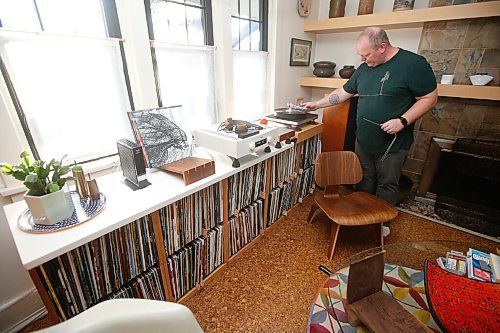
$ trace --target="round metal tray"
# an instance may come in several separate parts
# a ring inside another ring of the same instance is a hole
[[[29,209],[25,209],[20,215],[18,219],[18,227],[23,231],[31,233],[49,233],[64,230],[76,226],[89,220],[100,213],[105,206],[106,198],[101,192],[98,199],[93,199],[89,197],[81,199],[76,191],[70,191],[75,208],[72,216],[53,225],[43,225],[34,223],[34,220]]]

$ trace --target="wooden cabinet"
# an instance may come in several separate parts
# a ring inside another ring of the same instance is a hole
[[[386,29],[396,29],[421,27],[424,23],[429,22],[487,17],[495,17],[500,16],[500,1],[484,2],[449,6],[418,9],[405,11],[377,13],[368,15],[343,17],[321,20],[304,20],[304,31],[317,34],[350,32],[361,31],[369,26],[380,26]],[[446,85],[438,84],[438,96],[478,99],[495,100],[500,100],[500,86]],[[300,80],[300,85],[305,87],[326,88],[337,88],[343,85],[346,81],[345,79],[335,78],[302,77]]]
[[[221,272],[226,264],[252,245],[292,206],[293,198],[297,202],[312,191],[314,165],[322,123],[308,126],[296,135],[294,144],[282,144],[282,148],[272,148],[271,153],[243,158],[241,168],[233,169],[229,158],[222,156],[215,175],[186,186],[180,178],[158,170],[147,175],[152,185],[141,191],[126,191],[121,184],[120,174],[109,175],[99,179],[101,189],[108,197],[107,208],[92,220],[75,228],[50,234],[30,235],[16,228],[18,211],[26,206],[21,202],[4,207],[24,266],[28,269],[53,322],[65,320],[106,299],[124,297],[147,298],[160,300],[181,301],[196,294],[200,287]]]

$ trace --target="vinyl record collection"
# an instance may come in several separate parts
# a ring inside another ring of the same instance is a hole
[[[66,319],[75,315],[94,305],[109,294],[117,291],[126,283],[152,267],[159,262],[156,249],[154,232],[150,214],[144,217],[66,253],[39,266],[36,270],[52,301],[61,319]],[[159,292],[163,293],[161,285],[157,285]]]
[[[264,203],[262,199],[257,200],[246,207],[240,210],[238,214],[229,218],[229,251],[230,257],[259,235],[263,228],[264,212]]]
[[[267,226],[271,225],[278,220],[280,216],[291,208],[292,204],[292,196],[293,182],[289,181],[283,183],[282,187],[278,187],[270,191],[269,200]]]
[[[314,179],[314,173],[315,167],[312,165],[297,176],[297,178],[294,184],[293,200],[293,204],[297,204],[298,202],[302,202],[302,199],[307,195],[311,193],[314,188],[315,184]]]
[[[262,193],[265,191],[267,166],[267,161],[263,161],[242,171],[228,178],[228,196],[229,200],[228,211],[228,215],[232,216],[236,214],[238,209],[246,206],[260,198]]]
[[[306,195],[310,193],[314,187],[314,164],[315,160],[321,149],[321,142],[319,139],[319,134],[313,137],[304,141],[301,148],[300,153],[300,171],[298,175],[294,185],[293,198],[293,204],[300,202]]]
[[[159,267],[156,265],[150,269],[122,287],[117,291],[103,298],[103,300],[122,298],[138,298],[158,300],[166,300],[162,285],[162,281]]]
[[[279,219],[281,215],[300,199],[309,193],[314,184],[314,163],[320,144],[318,135],[286,150],[278,155],[249,167],[217,183],[202,189],[160,209],[40,265],[32,270],[32,276],[38,289],[52,302],[46,304],[50,312],[65,320],[106,299],[130,297],[177,301],[190,290],[198,285],[228,259],[223,256],[226,250],[231,257],[263,232],[265,216],[269,226]],[[270,179],[269,187],[265,187],[267,172]],[[227,191],[227,204],[223,199],[223,191]],[[156,253],[162,246],[166,255]],[[229,238],[224,239],[224,227]],[[301,168],[297,174],[298,158]],[[263,211],[267,199],[268,209]],[[169,294],[172,289],[173,299]],[[223,221],[225,215],[228,220]]]
[[[301,151],[300,152],[301,156],[300,163],[300,169],[306,169],[314,164],[315,160],[317,156],[321,150],[321,142],[319,139],[319,135],[314,136],[308,139],[303,142]]]
[[[291,208],[293,175],[295,171],[297,155],[297,146],[292,147],[294,148],[285,151],[271,158],[271,167],[269,200],[267,225],[270,226],[281,216],[283,212]]]
[[[223,262],[223,226],[221,225],[209,231],[206,238],[202,237],[197,238],[177,252],[167,258],[167,262],[170,274],[171,285],[175,300],[177,300],[198,284],[216,268]]]
[[[290,179],[293,175],[295,171],[297,156],[297,146],[295,145],[294,147],[272,157],[271,162],[270,188],[273,189],[281,185],[286,181],[290,181]]]
[[[160,222],[162,227],[164,243],[167,256],[177,251],[196,238],[202,235],[202,230],[207,230],[211,229],[222,222],[222,183],[220,182],[197,192],[159,210]]]

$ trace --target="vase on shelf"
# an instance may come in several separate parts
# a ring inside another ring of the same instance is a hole
[[[355,71],[356,70],[354,66],[352,65],[344,65],[342,69],[340,69],[339,74],[341,78],[345,78],[347,79],[351,77]]]
[[[393,6],[393,11],[412,10],[414,7],[414,0],[395,0]]]
[[[328,78],[333,76],[335,72],[335,68],[336,64],[334,62],[328,61],[320,61],[313,64],[314,67],[313,74],[318,77]]]
[[[330,0],[330,5],[329,18],[342,17],[346,14],[345,13],[346,0]]]
[[[358,15],[362,15],[371,14],[373,13],[374,4],[374,0],[360,0],[359,3],[358,11]]]

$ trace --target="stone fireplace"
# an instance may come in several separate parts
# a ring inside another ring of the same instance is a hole
[[[500,78],[500,24],[500,17],[450,21],[444,21],[425,24],[422,33],[418,53],[424,56],[430,63],[439,83],[443,74],[454,74],[454,84],[470,85],[469,76],[479,72],[491,74],[495,79],[488,85],[499,85]],[[440,96],[436,106],[416,123],[414,135],[415,141],[409,152],[407,160],[403,169],[403,173],[410,177],[414,184],[412,191],[414,196],[420,183],[428,181],[423,175],[424,167],[429,158],[434,159],[428,156],[432,147],[432,139],[437,136],[442,144],[447,140],[453,143],[458,139],[474,139],[500,142],[500,101],[444,97]],[[431,0],[429,7],[475,2],[480,0]]]
[[[461,227],[494,237],[500,237],[500,210],[498,206],[500,199],[500,141],[492,141],[472,139],[460,139],[452,140],[433,137],[431,142],[422,176],[416,193],[415,200],[434,204],[434,212],[443,219]]]

